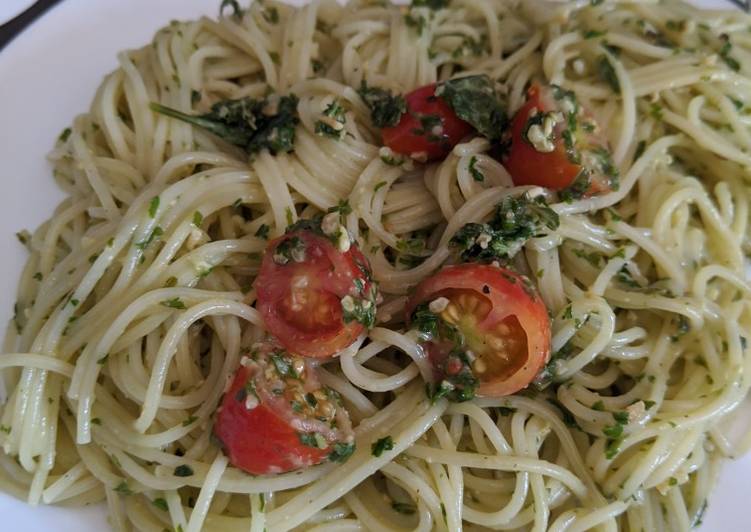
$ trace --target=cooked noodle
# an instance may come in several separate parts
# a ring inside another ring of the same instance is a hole
[[[746,273],[751,147],[751,18],[739,12],[700,11],[681,3],[518,2],[494,0],[452,0],[448,9],[394,7],[381,2],[313,2],[300,9],[268,1],[255,3],[240,15],[173,23],[157,33],[151,46],[118,54],[119,68],[104,79],[88,113],[78,116],[51,153],[55,179],[68,196],[28,241],[29,254],[0,365],[8,394],[0,418],[0,488],[33,503],[83,504],[106,500],[115,530],[253,530],[508,530],[685,530],[700,520],[722,460],[744,451],[726,433],[727,421],[746,396],[751,379],[749,284]],[[381,157],[378,131],[356,90],[363,81],[401,93],[460,73],[484,73],[502,83],[512,111],[521,106],[528,82],[538,78],[572,90],[605,129],[622,179],[618,191],[553,206],[562,220],[558,229],[528,242],[513,265],[534,279],[553,317],[553,361],[554,384],[544,390],[460,403],[427,400],[423,385],[431,370],[413,332],[405,331],[403,311],[407,292],[449,259],[448,240],[465,223],[483,221],[503,197],[520,193],[484,138],[468,139],[439,164],[390,166]],[[344,199],[353,207],[346,226],[368,256],[383,296],[376,327],[324,367],[322,382],[341,393],[355,425],[357,450],[350,460],[268,477],[250,476],[231,466],[211,437],[212,417],[243,351],[265,334],[251,285],[267,242],[256,235],[264,224],[277,237],[289,223],[324,211]],[[268,89],[300,97],[294,153],[251,157],[204,131],[150,110],[152,100],[188,112],[203,112],[217,99],[264,96]],[[315,135],[315,121],[335,98],[346,108],[346,134],[341,140]],[[628,412],[622,440],[612,441],[603,432],[620,412]],[[370,444],[389,434],[394,448],[373,457]],[[615,87],[602,81],[602,60],[613,70]],[[468,168],[473,157],[485,180],[475,181]],[[404,251],[407,241],[424,242],[424,248]],[[179,297],[185,309],[163,304]],[[184,465],[192,475],[174,475]]]

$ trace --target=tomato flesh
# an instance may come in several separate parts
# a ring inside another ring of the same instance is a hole
[[[528,91],[526,102],[516,113],[506,136],[507,150],[503,160],[504,165],[511,175],[515,185],[535,185],[561,191],[568,188],[573,198],[594,195],[617,189],[618,172],[611,160],[607,141],[599,132],[599,128],[590,114],[579,105],[573,93],[556,87],[550,87],[533,84]]]
[[[442,98],[435,96],[436,84],[431,84],[417,89],[406,95],[407,111],[396,126],[384,128],[382,134],[384,144],[394,152],[422,161],[443,159],[460,140],[473,131],[472,126],[459,118],[447,102]]]
[[[254,284],[258,296],[257,307],[268,330],[291,352],[305,356],[322,358],[334,355],[354,342],[369,324],[362,316],[373,316],[375,309],[375,286],[371,279],[370,267],[365,257],[354,244],[345,252],[340,251],[326,236],[307,229],[291,231],[270,243],[262,261],[260,272]],[[346,296],[361,310],[364,305],[368,307],[366,312],[347,314],[343,307]]]
[[[430,304],[440,320],[460,333],[462,349],[467,356],[474,376],[479,380],[478,395],[503,396],[519,391],[531,382],[550,357],[550,324],[546,307],[527,279],[511,270],[490,265],[469,263],[446,267],[420,284],[407,305],[408,316],[412,316],[418,305]],[[444,361],[449,349],[456,349],[456,341],[429,340],[428,353],[435,365],[446,373],[447,367]]]
[[[253,358],[243,357],[244,364],[238,369],[217,413],[214,432],[233,465],[251,474],[276,474],[304,468],[320,463],[328,458],[337,459],[348,456],[354,448],[353,435],[347,412],[339,403],[337,394],[319,384],[315,367],[310,363],[291,356],[272,344],[265,344],[254,351]],[[295,365],[304,369],[293,376],[281,374],[277,367],[294,369]],[[277,357],[276,366],[270,357]]]

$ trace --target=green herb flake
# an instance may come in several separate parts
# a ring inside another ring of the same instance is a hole
[[[324,120],[319,120],[315,122],[315,133],[320,136],[324,136],[338,140],[344,137],[346,133],[344,126],[346,120],[344,107],[335,99],[326,108],[323,112]]]
[[[375,292],[371,297],[359,298],[361,297],[353,297],[349,295],[344,296],[341,300],[342,315],[344,323],[349,323],[354,321],[360,323],[369,329],[375,325],[376,317]]]
[[[620,86],[617,75],[607,56],[602,55],[598,58],[597,65],[597,71],[600,78],[610,86],[615,93],[620,94]]]
[[[295,128],[299,121],[297,110],[298,98],[293,94],[281,96],[273,107],[273,113],[269,113],[270,103],[267,99],[259,100],[248,97],[234,100],[223,100],[212,105],[210,112],[199,115],[190,115],[154,102],[150,104],[151,110],[202,128],[243,149],[250,154],[257,153],[267,148],[272,154],[291,152],[293,148],[295,137]]]
[[[332,449],[328,456],[328,459],[333,462],[342,463],[346,461],[355,451],[355,446],[354,442],[350,443],[344,443],[338,442],[333,444]]]
[[[388,451],[394,449],[394,444],[393,440],[390,436],[386,436],[379,439],[371,445],[371,454],[376,457],[380,457],[384,451]]]
[[[605,455],[608,460],[612,460],[617,455],[620,450],[620,446],[623,440],[619,438],[609,440],[605,448]]]
[[[268,240],[270,228],[269,226],[265,224],[261,224],[254,234],[254,236],[255,236],[264,240]]]
[[[719,50],[719,54],[721,58],[730,69],[736,72],[740,70],[740,63],[734,58],[730,56],[731,51],[733,46],[731,42],[726,39],[723,45]]]
[[[192,223],[195,227],[199,227],[202,225],[203,221],[203,216],[200,211],[195,211],[193,215],[192,222]]]
[[[114,491],[122,495],[127,496],[133,495],[133,492],[125,481],[121,481],[114,489]]]
[[[582,33],[584,39],[593,39],[605,36],[607,33],[606,31],[592,30],[587,30]]]
[[[529,239],[542,234],[547,230],[556,230],[559,225],[559,216],[547,204],[543,197],[539,196],[531,199],[526,193],[516,197],[508,195],[497,207],[494,216],[488,224],[469,223],[463,226],[450,240],[450,245],[459,251],[463,260],[509,260],[519,252]]]
[[[603,432],[608,438],[615,439],[619,438],[623,432],[623,425],[619,424],[614,424],[616,425],[607,426],[603,428]]]
[[[487,75],[472,75],[445,81],[437,86],[435,94],[445,100],[459,117],[470,124],[483,136],[494,142],[499,141],[507,125],[507,106],[505,100],[496,89],[494,82]]]
[[[184,464],[176,467],[173,472],[174,476],[181,477],[185,477],[192,476],[194,473],[193,469],[189,466]]]
[[[469,163],[468,168],[471,175],[475,181],[479,182],[483,182],[485,178],[483,173],[478,169],[476,167],[478,160],[476,156],[472,156]]]
[[[371,118],[373,125],[379,128],[390,127],[396,126],[401,119],[401,117],[407,110],[406,100],[401,95],[394,95],[388,90],[376,87],[369,87],[365,81],[363,81],[358,93],[371,112]]]
[[[391,508],[396,512],[405,515],[413,515],[416,513],[416,509],[415,505],[401,502],[393,501],[391,504]]]
[[[167,501],[163,498],[157,498],[152,501],[152,505],[159,509],[163,511],[168,511],[168,506]]]
[[[657,103],[651,103],[649,113],[655,120],[659,121],[663,121],[663,111],[662,106]]]
[[[279,20],[280,20],[279,13],[277,8],[272,6],[263,10],[262,14],[264,19],[271,24],[278,24]]]
[[[150,218],[155,218],[155,216],[158,210],[160,202],[160,200],[159,196],[154,196],[150,201],[148,209],[148,213]]]
[[[301,443],[306,446],[319,449],[324,448],[326,446],[325,442],[320,434],[313,432],[298,432],[298,437]]]
[[[143,251],[155,240],[163,235],[163,230],[160,226],[156,226],[152,231],[146,239],[133,245],[137,248]]]
[[[169,308],[178,309],[182,310],[187,308],[185,304],[178,296],[174,298],[170,299],[160,302],[161,305]]]

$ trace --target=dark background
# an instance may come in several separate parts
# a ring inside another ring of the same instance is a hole
[[[37,18],[43,14],[48,9],[62,0],[40,0],[20,15],[0,27],[0,51],[17,35]]]

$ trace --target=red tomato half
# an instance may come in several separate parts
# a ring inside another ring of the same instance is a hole
[[[592,117],[579,105],[573,92],[556,87],[542,86],[535,84],[528,90],[526,102],[514,116],[507,137],[507,152],[504,158],[504,164],[516,185],[536,185],[556,190],[569,189],[572,198],[607,192],[617,189],[618,172],[611,159],[607,141],[599,132],[599,128]]]
[[[256,346],[249,357],[243,357],[243,363],[237,372],[217,414],[214,431],[233,465],[252,474],[277,474],[315,465],[325,460],[344,461],[354,451],[354,438],[347,412],[341,405],[338,394],[318,382],[316,367],[311,362],[290,355],[274,343],[266,342]]]
[[[344,252],[335,247],[329,238],[310,229],[294,229],[270,243],[263,258],[260,271],[254,284],[257,291],[257,307],[263,318],[267,328],[289,352],[311,357],[327,357],[335,354],[353,343],[366,327],[372,327],[375,314],[375,287],[367,260],[354,243]]]
[[[432,305],[438,318],[461,334],[463,342],[462,350],[468,355],[474,377],[480,381],[478,394],[495,397],[509,395],[526,387],[535,377],[549,358],[551,336],[550,323],[546,307],[528,279],[508,269],[484,264],[467,263],[445,267],[418,285],[406,308],[410,320],[416,308],[423,304]],[[459,359],[451,355],[457,346],[445,338],[435,338],[428,342],[428,352],[434,364],[440,363],[441,371],[449,375],[462,372]]]
[[[439,97],[435,96],[436,84],[432,84],[417,89],[406,95],[407,111],[396,126],[382,129],[383,143],[394,152],[420,160],[432,160],[444,158],[461,139],[473,131],[472,126],[460,119],[446,101]]]

